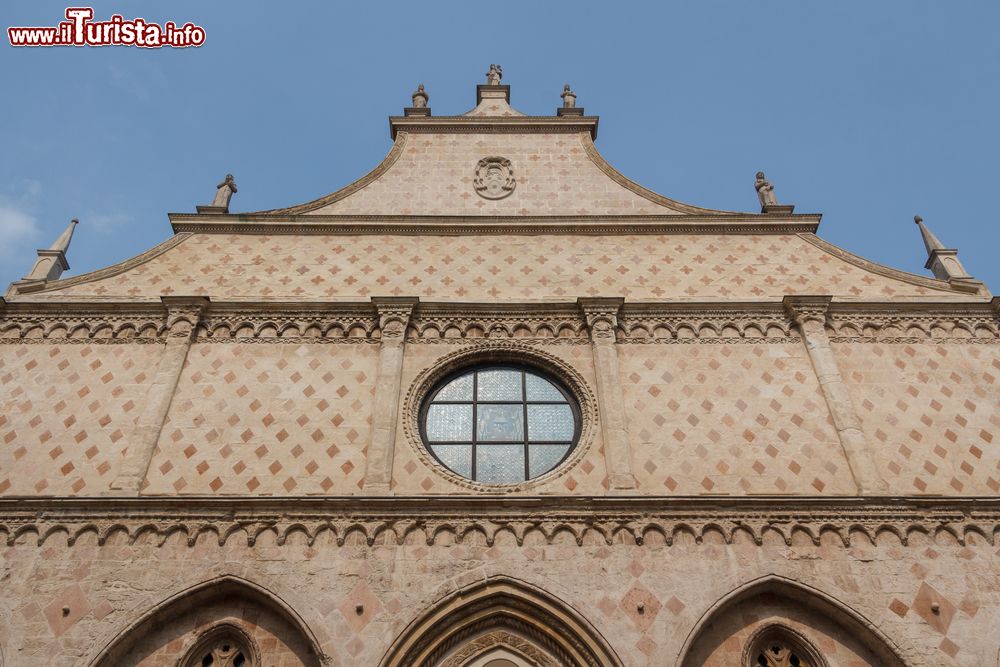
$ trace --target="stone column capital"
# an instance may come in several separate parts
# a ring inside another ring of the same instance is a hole
[[[381,338],[383,341],[402,340],[404,336],[414,309],[419,303],[418,297],[372,297],[371,301],[376,311]]]
[[[580,297],[577,301],[593,341],[614,341],[618,324],[618,315],[624,302],[622,297]]]
[[[183,296],[161,296],[161,302],[166,312],[166,327],[170,337],[190,336],[196,328],[201,316],[211,303],[209,297],[201,296]]]
[[[802,326],[810,322],[816,322],[825,326],[827,314],[832,297],[828,295],[790,295],[784,297],[782,303],[787,314],[797,325]]]

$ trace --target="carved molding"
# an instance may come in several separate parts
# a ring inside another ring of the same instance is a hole
[[[269,215],[265,213],[201,216],[194,214],[170,213],[169,217],[175,232],[232,234],[265,233],[291,233],[308,235],[351,234],[473,234],[477,235],[550,233],[557,234],[790,234],[816,231],[819,215],[798,215],[786,217],[745,214],[602,215],[504,216],[353,214],[333,215],[308,213],[301,215]]]
[[[799,633],[782,624],[776,623],[769,623],[754,631],[745,644],[742,653],[741,665],[749,667],[759,667],[758,656],[764,655],[766,663],[763,667],[828,667],[827,661],[822,658],[822,654],[807,640]],[[799,663],[793,663],[790,658],[794,655],[799,659]]]
[[[600,153],[589,135],[581,134],[580,138],[585,152],[590,160],[607,176],[616,183],[645,199],[657,205],[667,207],[683,213],[696,214],[740,215],[736,212],[710,209],[683,203],[663,196],[648,189],[629,179],[615,169]]]
[[[441,662],[439,667],[462,667],[469,661],[484,653],[501,647],[521,656],[537,667],[562,667],[553,658],[526,639],[516,634],[503,630],[495,630],[472,640]]]
[[[379,316],[372,302],[215,302],[203,308],[194,336],[198,343],[250,342],[261,343],[342,343],[377,342],[381,334]],[[799,333],[781,302],[677,303],[626,301],[615,317],[615,339],[622,344],[720,344],[798,341]],[[1000,341],[1000,315],[990,302],[941,303],[913,302],[832,302],[825,313],[825,327],[832,342],[965,343],[981,344]],[[451,343],[503,339],[529,339],[538,344],[588,344],[589,338],[586,320],[577,303],[511,303],[499,304],[426,302],[415,305],[405,334],[408,343]],[[164,303],[38,303],[8,302],[0,318],[0,343],[133,343],[163,342],[168,335]]]
[[[825,536],[845,547],[861,544],[908,546],[915,533],[943,545],[1000,544],[1000,498],[796,497],[615,497],[505,496],[501,504],[494,495],[475,496],[318,498],[314,497],[266,498],[262,497],[84,498],[0,498],[0,537],[9,545],[73,545],[89,533],[102,545],[118,538],[130,544],[161,545],[175,533],[190,547],[205,539],[223,545],[233,540],[253,546],[265,534],[273,535],[279,546],[299,534],[310,546],[326,533],[338,544],[404,544],[420,539],[428,544],[461,542],[475,535],[491,547],[502,533],[521,545],[534,538],[549,544],[599,545],[661,543],[667,545],[709,542],[763,544],[772,540],[790,546],[798,540],[818,547]]]
[[[257,211],[245,215],[255,215],[280,216],[302,214],[316,210],[345,198],[369,185],[380,177],[394,165],[404,151],[407,139],[407,133],[401,131],[394,139],[394,144],[384,159],[372,171],[350,184],[334,192],[309,202],[299,205],[283,208]],[[170,219],[173,223],[173,215]]]
[[[601,341],[614,341],[617,337],[616,333],[619,328],[619,321],[618,316],[625,299],[619,298],[581,298],[577,300],[592,340],[596,342]]]
[[[178,232],[174,236],[146,251],[124,261],[99,270],[64,279],[39,283],[31,285],[14,286],[19,294],[37,293],[43,293],[66,288],[81,284],[115,276],[145,263],[173,248],[192,236],[192,232]]]
[[[587,343],[587,335],[578,309],[571,304],[515,304],[493,305],[458,304],[422,304],[416,309],[407,332],[409,342],[423,341],[438,342],[465,339],[504,339],[508,338],[555,339],[571,341],[577,339]]]
[[[849,252],[822,239],[813,232],[809,233],[798,233],[799,237],[816,247],[840,259],[865,270],[885,277],[936,290],[953,293],[963,294],[976,293],[979,289],[957,289],[948,282],[906,272],[876,263]]]
[[[666,343],[689,342],[695,340],[714,343],[727,342],[777,342],[798,341],[798,335],[787,315],[778,303],[749,303],[715,304],[711,303],[667,304],[639,304],[626,302],[619,316],[618,339],[620,343]]]
[[[451,482],[464,488],[490,494],[509,493],[527,490],[543,485],[568,473],[576,466],[590,448],[594,439],[594,428],[597,421],[597,403],[594,392],[575,368],[561,359],[541,350],[534,344],[508,340],[504,341],[485,341],[445,355],[430,363],[409,385],[403,403],[402,419],[405,439],[423,464]],[[571,392],[579,407],[581,420],[580,433],[576,446],[565,461],[552,470],[530,480],[513,484],[483,484],[463,477],[444,467],[428,452],[421,437],[419,419],[420,409],[428,394],[448,375],[466,367],[495,362],[508,362],[533,366],[556,377]]]

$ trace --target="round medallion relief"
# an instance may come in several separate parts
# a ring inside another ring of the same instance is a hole
[[[516,181],[510,159],[495,156],[481,159],[477,164],[473,183],[476,193],[486,199],[497,200],[509,196],[513,191],[516,185]]]

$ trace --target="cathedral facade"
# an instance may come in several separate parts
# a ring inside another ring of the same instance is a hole
[[[8,666],[371,667],[917,667],[997,665],[1000,643],[1000,383],[1000,303],[918,219],[933,277],[909,274],[862,259],[817,237],[820,216],[783,204],[762,172],[755,182],[760,212],[729,212],[685,204],[650,191],[617,172],[594,147],[598,124],[567,85],[555,116],[530,116],[513,109],[500,67],[492,65],[471,112],[434,116],[422,85],[402,115],[389,118],[393,147],[372,173],[310,203],[256,212],[230,213],[237,182],[227,175],[211,204],[170,217],[175,235],[139,256],[92,273],[62,278],[75,222],[0,302],[0,664]]]

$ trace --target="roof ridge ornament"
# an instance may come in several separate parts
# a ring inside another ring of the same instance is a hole
[[[37,258],[31,270],[19,283],[57,280],[65,270],[70,268],[65,254],[69,247],[76,227],[79,223],[78,218],[73,218],[69,224],[57,239],[49,248],[37,250]]]
[[[492,86],[499,86],[503,76],[502,67],[498,64],[489,64],[489,70],[486,74],[486,84]]]
[[[431,116],[431,110],[428,104],[429,96],[425,90],[425,86],[421,82],[411,96],[412,106],[404,108],[404,116]]]
[[[478,107],[483,99],[503,99],[509,106],[510,100],[510,86],[501,84],[503,74],[502,67],[498,64],[490,64],[489,69],[485,76],[486,78],[486,84],[477,85],[477,98],[476,103]]]
[[[558,116],[584,116],[584,108],[576,106],[577,95],[571,88],[570,84],[566,83],[560,96],[562,100],[562,106],[556,110]]]
[[[913,220],[920,230],[923,241],[928,254],[928,258],[925,264],[925,268],[930,269],[936,278],[947,281],[953,285],[961,285],[977,288],[983,284],[968,273],[957,256],[958,248],[946,248],[942,242],[935,236],[923,222],[923,218],[917,214]]]
[[[238,191],[233,175],[230,173],[225,176],[223,181],[217,185],[217,191],[211,205],[197,205],[197,213],[208,214],[229,214],[229,204],[233,194]]]
[[[770,214],[791,214],[794,209],[794,205],[782,205],[778,203],[773,186],[767,179],[763,171],[756,172],[755,186],[761,206],[761,213]]]
[[[919,215],[914,215],[914,221],[920,230],[927,254],[930,254],[937,250],[942,250],[946,249],[939,239],[930,231],[928,227],[923,224],[923,218]]]

